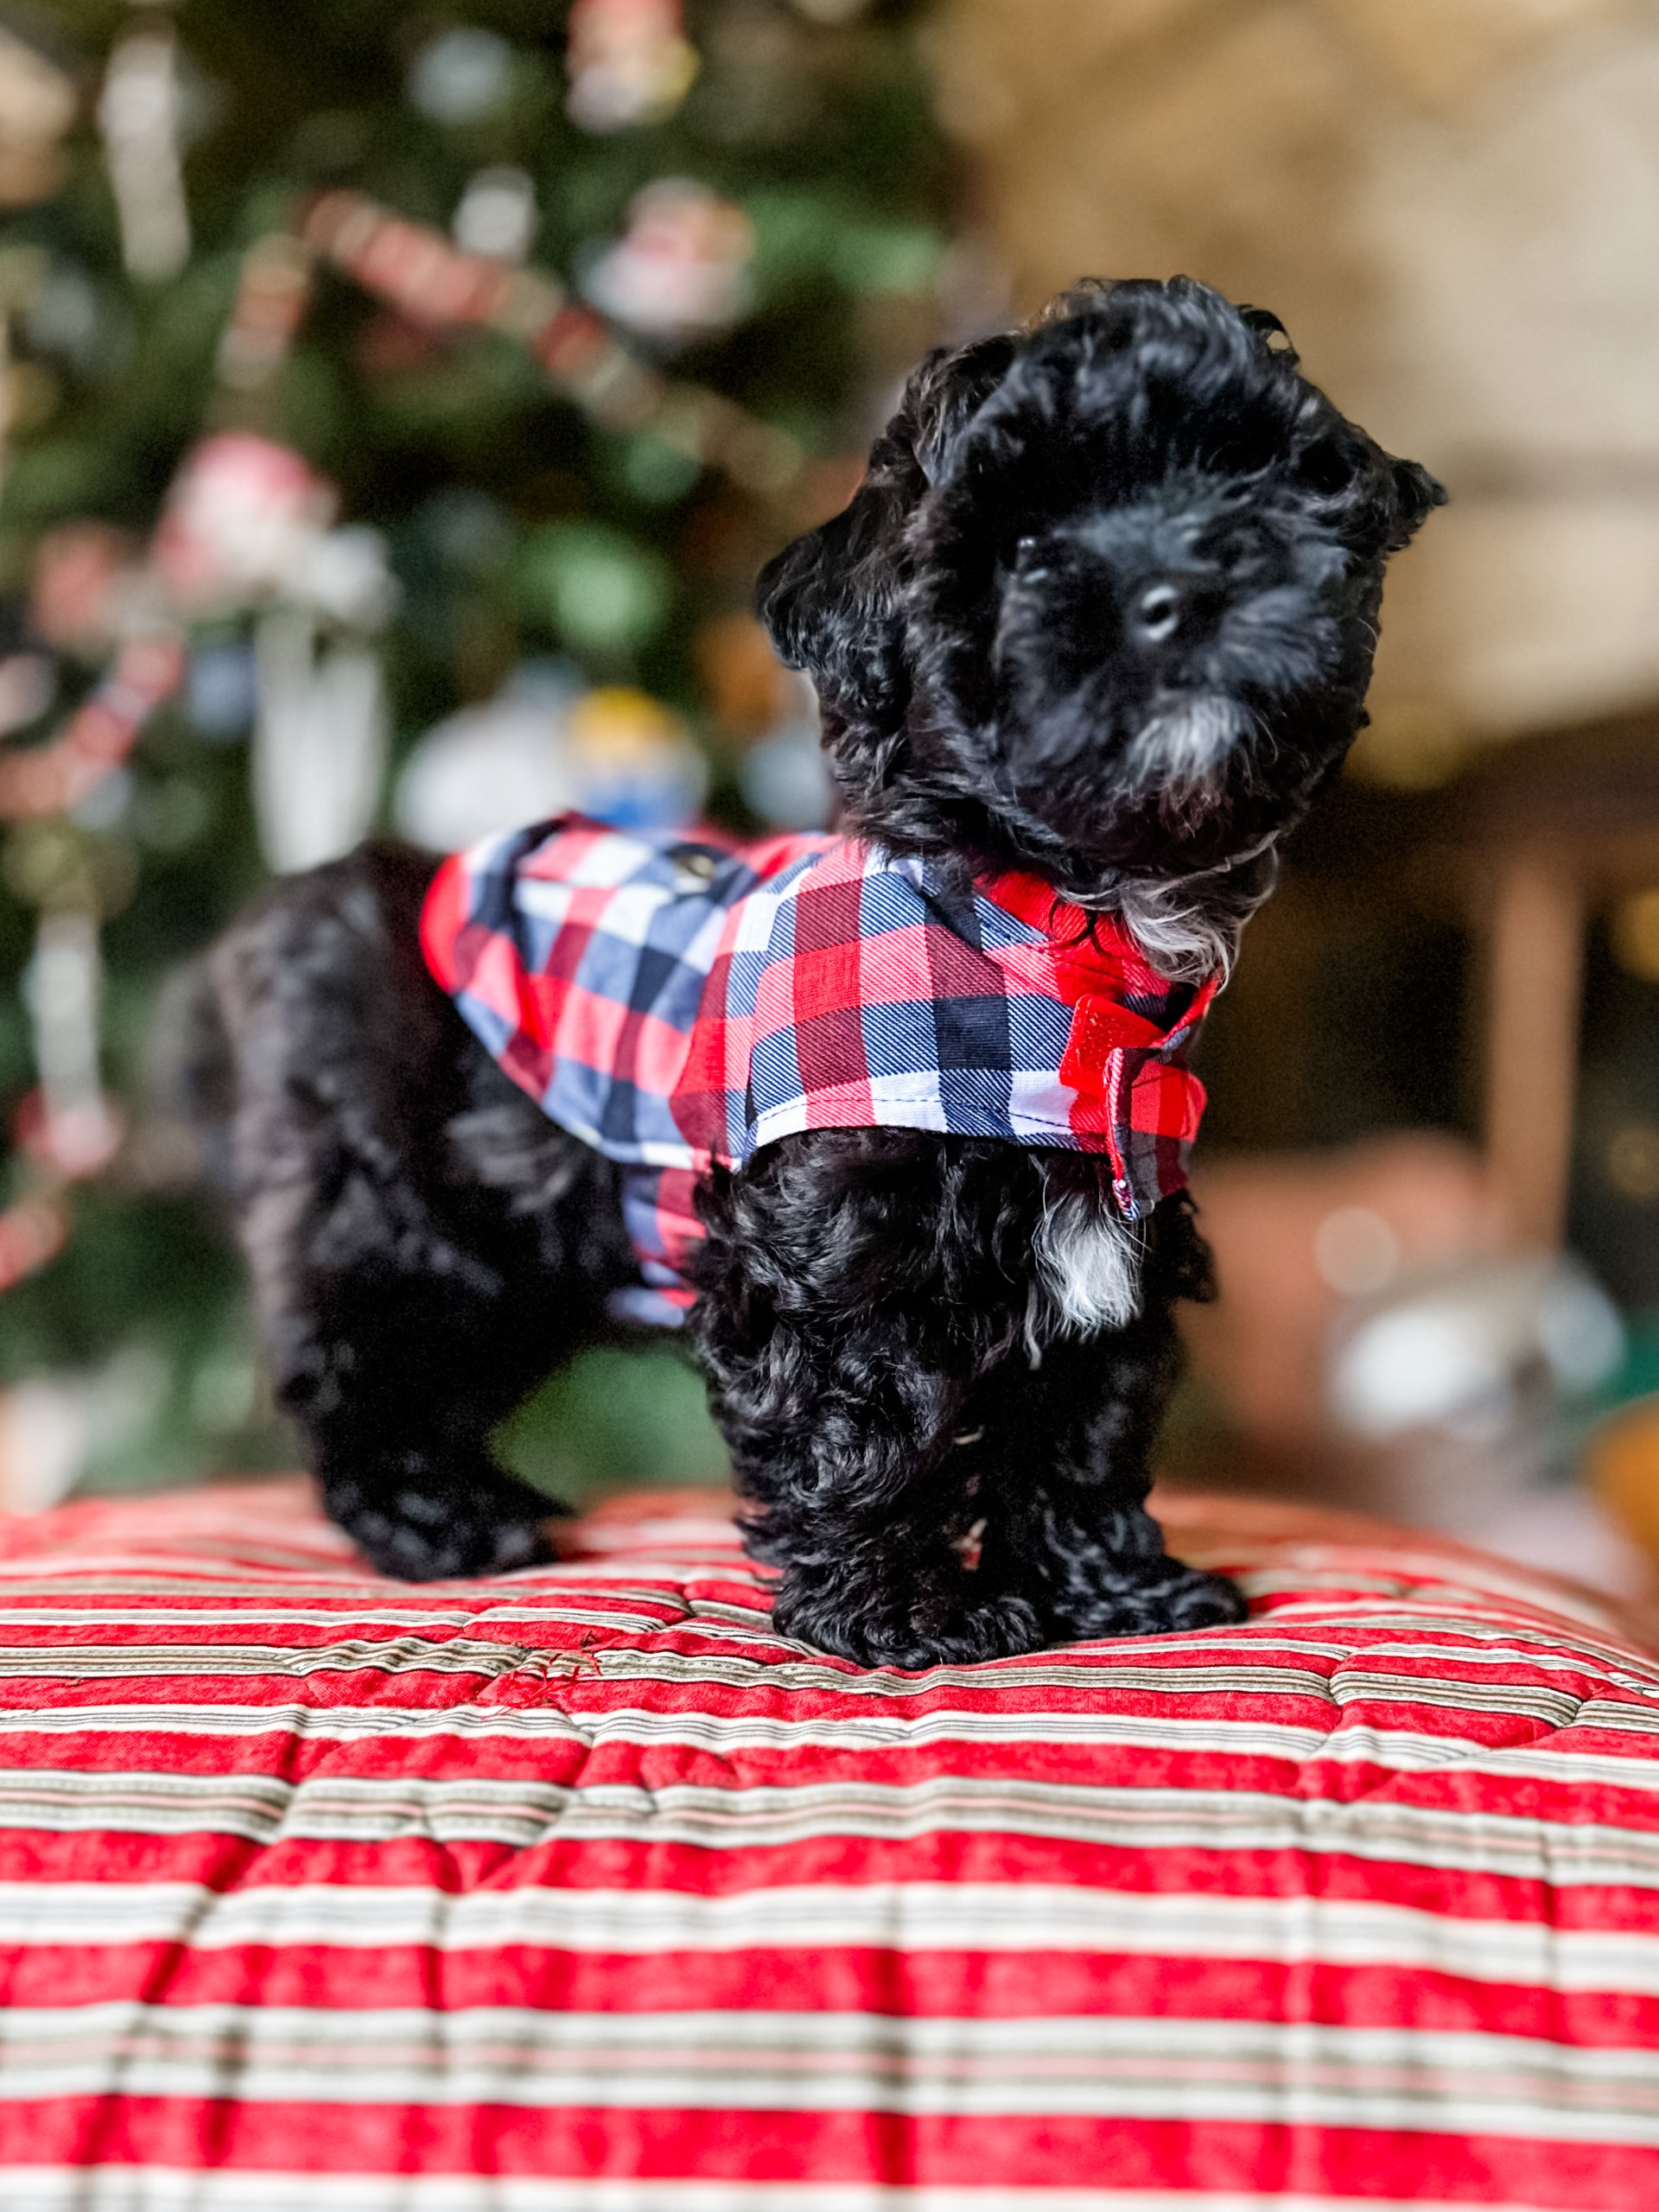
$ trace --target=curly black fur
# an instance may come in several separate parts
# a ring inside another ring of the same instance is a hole
[[[813,675],[851,831],[974,875],[995,866],[1034,868],[1074,900],[1119,913],[1171,972],[1227,963],[1240,925],[1268,888],[1274,844],[1334,772],[1363,721],[1384,563],[1444,494],[1421,468],[1389,456],[1302,378],[1274,319],[1179,280],[1080,288],[1029,330],[929,357],[917,370],[848,510],[779,556],[760,578],[760,607],[784,658]],[[785,1630],[853,1661],[915,1668],[1025,1649],[1048,1640],[1191,1627],[1237,1617],[1232,1586],[1171,1560],[1145,1508],[1150,1449],[1176,1370],[1175,1301],[1205,1294],[1207,1260],[1185,1200],[1168,1200],[1139,1236],[1117,1220],[1104,1164],[1091,1156],[883,1128],[783,1139],[706,1186],[690,1335],[733,1455],[751,1551],[779,1570],[776,1618]],[[634,1277],[612,1167],[551,1122],[489,1062],[420,963],[415,930],[428,864],[382,846],[276,887],[215,951],[200,992],[194,1096],[228,1166],[280,1400],[302,1427],[330,1509],[380,1566],[416,1579],[510,1567],[546,1555],[549,1505],[489,1460],[491,1427],[550,1365],[606,1334],[605,1299]]]

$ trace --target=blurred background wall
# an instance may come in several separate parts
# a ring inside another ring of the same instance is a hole
[[[0,1219],[0,1479],[16,1499],[283,1459],[263,1406],[244,1305],[186,1135],[144,1077],[168,1045],[166,980],[265,871],[317,858],[379,822],[442,847],[573,802],[626,819],[821,820],[810,699],[775,666],[745,610],[758,561],[843,499],[904,367],[922,348],[1017,318],[1078,274],[1197,274],[1282,316],[1314,378],[1388,443],[1430,464],[1454,495],[1390,582],[1372,723],[1338,791],[1298,838],[1205,1046],[1211,1100],[1198,1176],[1224,1294],[1194,1325],[1194,1376],[1166,1445],[1171,1471],[1374,1503],[1635,1587],[1643,1574],[1642,1395],[1659,1368],[1659,9],[1629,0],[502,0],[442,12],[389,0],[75,4],[0,11],[0,314],[6,472],[0,506],[0,1090],[10,1118],[10,1209]],[[695,1383],[665,1355],[603,1357],[525,1410],[506,1448],[550,1481],[718,1471]],[[1618,1459],[1598,1507],[1573,1471]],[[1614,1454],[1596,1424],[1630,1402]]]

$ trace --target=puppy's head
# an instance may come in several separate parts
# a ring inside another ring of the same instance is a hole
[[[1445,494],[1424,469],[1387,454],[1305,379],[1275,319],[1179,278],[1085,287],[1061,297],[1032,328],[924,360],[846,511],[785,551],[761,575],[759,606],[783,658],[816,679],[830,747],[854,826],[898,846],[1034,865],[1074,896],[1096,893],[1128,876],[1172,878],[1236,861],[1295,820],[1362,726],[1384,563]]]

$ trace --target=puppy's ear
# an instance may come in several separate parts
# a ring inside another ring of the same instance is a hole
[[[864,480],[845,511],[789,545],[762,570],[757,584],[756,609],[785,664],[809,672],[837,724],[890,725],[904,710],[902,590],[908,572],[904,531],[910,516],[941,471],[962,429],[1007,370],[1016,341],[999,335],[953,353],[942,348],[929,354],[909,377],[899,407],[872,449]]]
[[[1431,512],[1448,499],[1445,487],[1420,463],[1395,459],[1390,462],[1395,505],[1395,519],[1387,549],[1391,552],[1406,547]]]

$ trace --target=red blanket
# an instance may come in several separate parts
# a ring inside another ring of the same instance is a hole
[[[772,1634],[763,1586],[716,1513],[663,1501],[587,1522],[566,1564],[474,1584],[408,1587],[368,1574],[292,1483],[0,1522],[0,2204],[9,2212],[1045,2212],[1488,2206],[1654,2212],[1659,2196],[1659,1660],[1637,1627],[1548,1579],[1374,1525],[1262,1508],[1165,1503],[1181,1552],[1243,1573],[1253,1605],[1248,1624],[913,1675],[856,1672]]]

